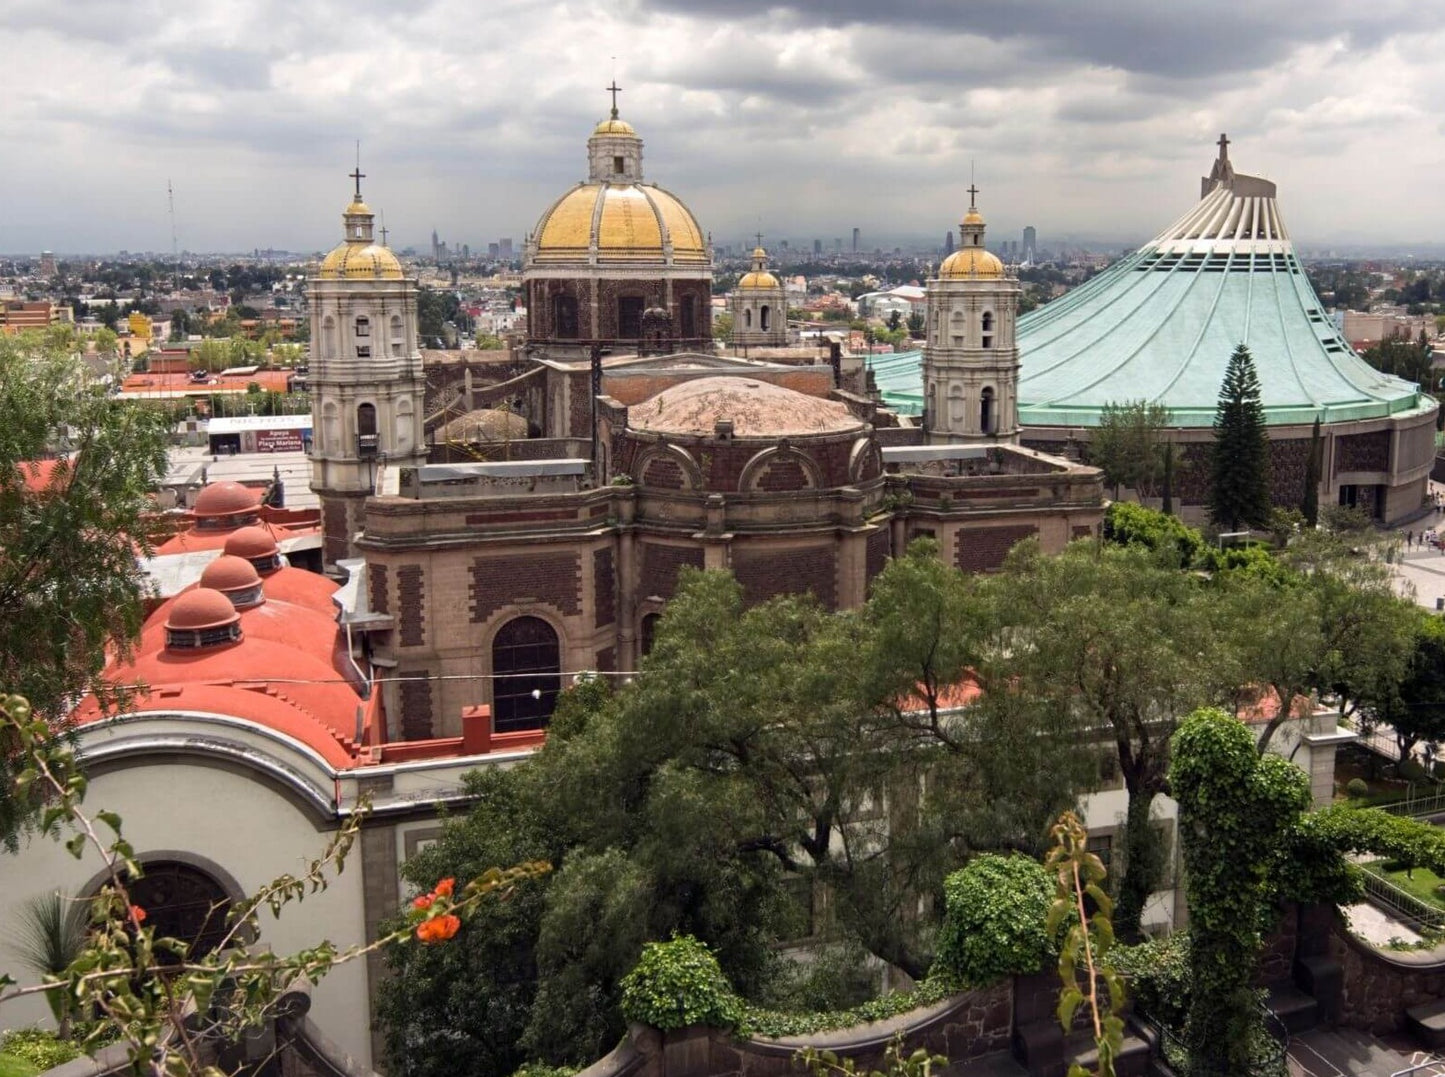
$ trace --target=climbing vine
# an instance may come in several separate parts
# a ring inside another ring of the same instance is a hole
[[[1311,800],[1305,773],[1276,755],[1260,755],[1249,728],[1218,708],[1195,711],[1182,723],[1174,738],[1169,782],[1179,805],[1179,822],[1191,919],[1190,976],[1193,994],[1185,1034],[1193,1073],[1235,1074],[1249,1072],[1250,1041],[1260,1017],[1252,982],[1262,946],[1262,929],[1274,897],[1268,874]]]

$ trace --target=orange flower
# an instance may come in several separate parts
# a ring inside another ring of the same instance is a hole
[[[454,877],[447,877],[438,882],[434,890],[434,894],[438,896],[445,896],[450,897],[453,893],[455,881]]]
[[[413,908],[419,910],[425,910],[431,907],[434,900],[434,896],[430,894],[422,895],[415,898],[412,903]]]
[[[133,904],[129,906],[129,914],[134,923],[138,925],[144,922],[147,917],[147,913],[142,907]]]
[[[452,913],[424,920],[416,929],[417,936],[423,943],[433,943],[448,940],[456,934],[461,925],[460,919]]]

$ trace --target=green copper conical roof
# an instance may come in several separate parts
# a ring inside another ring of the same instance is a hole
[[[1075,290],[1019,319],[1019,416],[1022,426],[1095,426],[1106,404],[1142,400],[1166,406],[1176,427],[1209,427],[1229,356],[1240,342],[1251,349],[1269,425],[1343,422],[1397,415],[1434,405],[1415,385],[1374,370],[1352,350],[1323,310],[1299,262],[1279,214],[1273,182],[1233,172],[1222,136],[1219,155],[1198,204],[1149,243]]]

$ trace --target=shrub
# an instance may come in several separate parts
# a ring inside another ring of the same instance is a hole
[[[622,979],[622,1010],[625,1018],[662,1030],[682,1028],[699,1024],[728,1030],[740,1022],[742,1006],[708,947],[691,935],[675,936],[671,941],[647,943],[635,968]]]
[[[1177,559],[1180,567],[1187,567],[1196,561],[1205,550],[1203,537],[1199,531],[1186,525],[1175,516],[1131,502],[1116,501],[1106,510],[1103,526],[1103,536],[1115,544],[1140,546],[1158,552],[1164,552]]]
[[[1403,779],[1411,783],[1425,781],[1428,775],[1424,766],[1419,761],[1408,757],[1397,765],[1397,773]]]
[[[53,1032],[37,1028],[29,1028],[7,1032],[0,1041],[0,1051],[29,1063],[42,1071],[51,1069],[80,1057],[81,1051],[72,1043],[58,1039]]]
[[[1112,953],[1116,970],[1126,977],[1130,996],[1139,1012],[1173,1031],[1177,1035],[1185,1028],[1191,998],[1190,943],[1188,931],[1180,931],[1166,938],[1146,942],[1133,946],[1116,948]]]
[[[1346,793],[1352,798],[1360,799],[1368,795],[1369,790],[1368,783],[1362,778],[1357,777],[1350,780],[1346,786]]]
[[[536,1062],[527,1062],[514,1071],[511,1077],[574,1077],[579,1072],[578,1067],[552,1066]]]
[[[1038,972],[1054,952],[1053,942],[1046,933],[1045,921],[1054,897],[1054,882],[1040,864],[1022,855],[1007,857],[985,853],[945,879],[946,910],[932,975],[948,977],[965,986],[985,986],[1006,976]]]

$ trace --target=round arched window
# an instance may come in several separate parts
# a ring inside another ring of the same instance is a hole
[[[545,620],[524,615],[507,622],[495,636],[492,647],[493,699],[493,725],[497,733],[545,727],[554,709],[557,695],[560,690],[560,646],[556,632]]]
[[[170,937],[186,942],[191,957],[208,954],[224,940],[231,898],[220,884],[204,870],[174,860],[145,863],[142,877],[128,883],[132,903],[146,911],[146,926],[153,928],[156,937]],[[178,959],[157,950],[157,957],[167,964]]]

